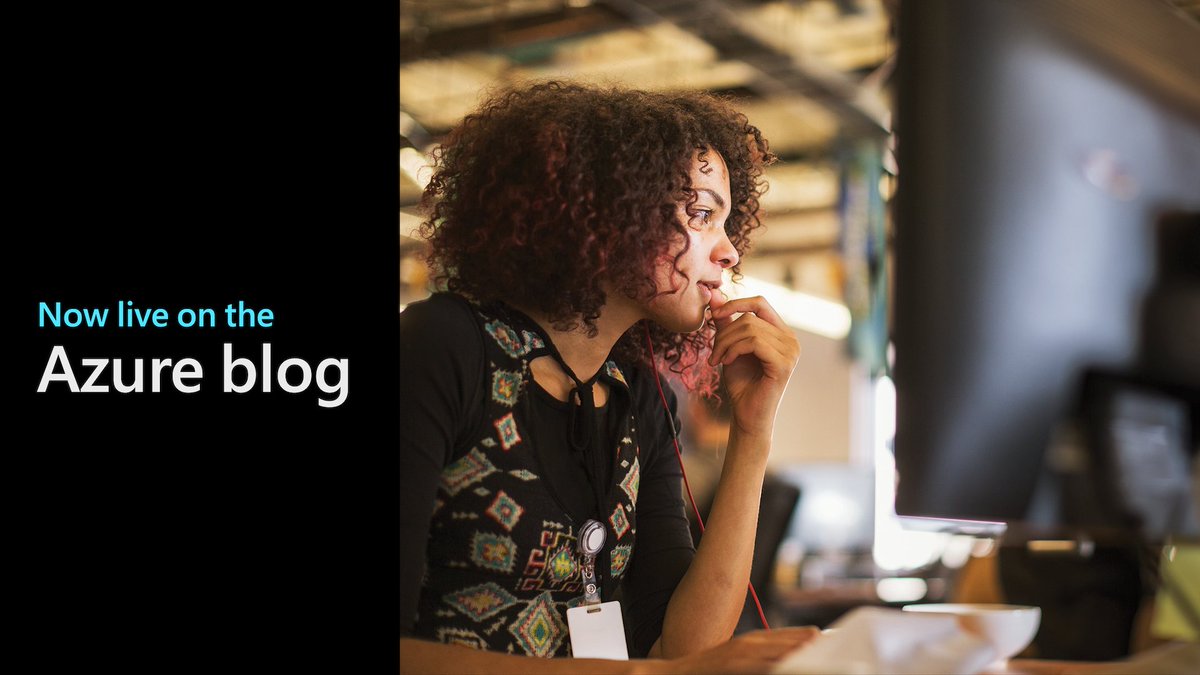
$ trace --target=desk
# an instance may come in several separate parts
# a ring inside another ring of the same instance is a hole
[[[1030,659],[1017,658],[1010,660],[1006,666],[988,669],[983,671],[983,675],[1067,675],[1092,673],[1095,669],[1109,665],[1104,663]]]
[[[1165,644],[1145,651],[1123,660],[1107,662],[1080,662],[1031,659],[1013,659],[1004,667],[984,671],[984,675],[1183,675],[1187,673],[1200,673],[1200,644],[1177,642]]]

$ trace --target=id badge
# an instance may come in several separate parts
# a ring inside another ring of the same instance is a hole
[[[567,619],[572,649],[573,658],[594,658],[614,660],[629,660],[620,604],[617,600],[604,603],[580,606],[567,609]]]

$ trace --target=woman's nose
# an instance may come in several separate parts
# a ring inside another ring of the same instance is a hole
[[[737,264],[739,260],[739,254],[726,233],[722,232],[720,240],[713,249],[712,258],[722,269],[729,268]]]

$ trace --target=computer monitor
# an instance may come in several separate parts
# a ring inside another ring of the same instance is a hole
[[[900,4],[897,133],[899,178],[895,204],[894,378],[897,392],[897,513],[909,516],[1012,521],[1026,519],[1053,432],[1078,402],[1086,371],[1140,372],[1146,368],[1144,312],[1162,273],[1156,248],[1161,224],[1170,219],[1189,245],[1188,216],[1164,218],[1165,213],[1200,212],[1200,27],[1167,2],[1154,0],[924,0]],[[1197,335],[1200,313],[1183,310],[1158,316],[1157,336]],[[1199,340],[1169,363],[1155,362],[1160,377],[1194,378]]]

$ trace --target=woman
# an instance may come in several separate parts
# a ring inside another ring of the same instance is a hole
[[[436,154],[435,173],[424,194],[431,265],[448,291],[409,306],[401,317],[402,490],[401,657],[405,671],[656,672],[743,670],[756,673],[812,635],[807,629],[761,632],[730,641],[746,596],[760,492],[778,404],[800,352],[796,338],[762,297],[728,300],[719,289],[725,269],[735,272],[757,218],[762,167],[775,159],[758,130],[722,100],[705,94],[665,94],[547,82],[493,97],[452,132]],[[726,459],[702,544],[694,551],[683,506],[675,444],[675,397],[658,382],[656,367],[671,370],[690,388],[711,395],[719,374],[733,413]],[[572,654],[567,608],[619,600],[630,655],[656,660],[634,661],[529,659]],[[594,557],[583,556],[580,531],[604,533]]]

